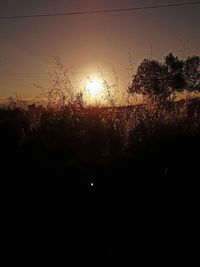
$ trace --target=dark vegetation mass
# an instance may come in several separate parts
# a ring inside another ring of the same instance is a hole
[[[10,172],[16,176],[28,178],[30,175],[46,177],[70,179],[72,177],[77,177],[89,179],[100,178],[107,181],[118,176],[132,177],[139,173],[138,179],[143,172],[149,174],[171,175],[175,173],[181,173],[188,169],[188,176],[195,168],[195,164],[191,167],[191,162],[196,163],[198,152],[198,140],[200,132],[200,102],[197,98],[164,104],[145,104],[127,107],[91,107],[67,106],[57,110],[53,108],[46,108],[40,105],[32,104],[24,108],[17,107],[13,109],[9,108],[0,110],[1,158],[2,168],[6,168],[7,176]]]
[[[187,90],[191,92],[200,91],[200,61],[198,57],[193,57],[183,61],[170,54],[162,64],[153,60],[146,60],[142,62],[133,78],[128,90],[132,93],[141,93],[147,96],[147,101],[140,105],[120,107],[113,106],[107,107],[84,106],[80,94],[74,101],[62,104],[51,103],[45,106],[36,103],[23,106],[12,100],[9,105],[0,109],[0,140],[1,182],[7,195],[14,196],[14,201],[22,196],[21,203],[25,204],[28,198],[28,210],[37,201],[45,206],[39,208],[41,214],[52,210],[58,215],[66,213],[66,202],[69,196],[74,196],[69,200],[73,202],[74,211],[78,206],[85,207],[88,200],[91,208],[98,210],[98,219],[102,220],[102,213],[107,212],[108,219],[113,214],[113,223],[117,213],[131,206],[135,211],[143,213],[150,209],[149,219],[155,213],[166,218],[169,211],[166,207],[170,208],[174,218],[182,212],[195,209],[197,201],[198,192],[200,137],[200,101],[199,97],[180,100],[175,100],[174,95],[177,91]],[[62,101],[66,98],[59,92]],[[49,94],[49,100],[52,100],[52,94]],[[188,203],[194,203],[188,207]],[[125,207],[121,203],[126,203]]]
[[[197,56],[189,57],[184,60],[178,58],[171,53],[166,57],[164,62],[159,62],[155,60],[151,60],[145,59],[139,66],[134,76],[128,89],[130,93],[141,93],[154,101],[158,101],[163,102],[172,99],[175,92],[183,92],[185,89],[188,92],[200,92],[200,58]]]
[[[198,97],[175,101],[175,94],[184,90],[191,92],[200,92],[200,58],[195,56],[182,61],[173,55],[169,54],[163,63],[152,60],[144,60],[141,64],[133,77],[128,89],[130,93],[140,93],[147,97],[144,103],[139,105],[119,107],[113,105],[108,107],[101,107],[84,105],[81,93],[67,98],[66,87],[68,91],[73,89],[63,66],[58,62],[59,67],[62,73],[62,79],[57,78],[53,80],[53,87],[48,92],[48,102],[45,107],[38,103],[28,104],[20,103],[19,99],[10,98],[9,106],[0,108],[0,128],[1,156],[2,168],[6,168],[6,173],[25,178],[29,176],[37,177],[69,180],[73,177],[81,178],[79,182],[87,184],[90,179],[99,179],[100,183],[105,180],[107,184],[114,179],[117,184],[117,177],[126,177],[137,181],[144,172],[146,177],[160,175],[161,177],[188,172],[188,176],[195,170],[197,157],[200,129],[200,101]]]

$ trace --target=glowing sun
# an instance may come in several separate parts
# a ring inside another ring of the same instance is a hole
[[[92,79],[88,81],[86,85],[86,89],[91,97],[97,97],[101,94],[103,90],[103,86],[100,80],[96,79]]]

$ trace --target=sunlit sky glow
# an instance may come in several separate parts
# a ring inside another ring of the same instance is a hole
[[[89,96],[94,97],[94,98],[99,96],[103,90],[103,86],[100,80],[96,79],[92,79],[88,81],[86,85],[86,89],[88,92]]]
[[[46,87],[49,79],[45,73],[55,69],[53,57],[58,55],[65,65],[74,71],[79,85],[86,82],[88,76],[92,78],[101,70],[107,79],[113,81],[113,65],[119,79],[119,85],[124,91],[133,72],[129,68],[134,68],[145,58],[153,57],[161,60],[170,50],[180,56],[200,54],[200,34],[199,30],[200,20],[200,6],[178,8],[130,12],[110,14],[104,14],[81,16],[38,19],[0,21],[0,30],[1,34],[0,45],[0,97],[7,97],[17,92],[26,98],[39,94],[39,89],[33,86],[34,82]],[[0,16],[42,13],[101,9],[110,8],[122,8],[136,6],[183,2],[176,0],[109,0],[71,0],[67,1],[61,0],[27,0],[0,0]],[[132,57],[132,67],[129,61],[130,53]]]

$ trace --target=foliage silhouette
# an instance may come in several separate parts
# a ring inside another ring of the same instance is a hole
[[[182,92],[183,90],[187,90],[191,92],[200,91],[200,58],[197,56],[189,57],[185,60],[182,60],[170,53],[165,59],[164,63],[153,60],[145,59],[139,66],[136,73],[133,77],[128,89],[129,93],[138,93],[148,97],[149,99],[157,101],[164,102],[167,100],[170,100],[170,98],[174,93],[178,92]]]

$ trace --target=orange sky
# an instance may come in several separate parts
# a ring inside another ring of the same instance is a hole
[[[168,9],[130,12],[110,14],[104,14],[81,16],[38,19],[14,20],[8,20],[0,21],[0,31],[1,35],[0,44],[1,49],[0,60],[0,96],[5,97],[9,96],[16,92],[27,98],[34,96],[39,94],[39,90],[34,87],[33,83],[41,84],[43,86],[48,86],[49,77],[43,73],[55,70],[53,56],[59,56],[65,65],[73,69],[76,73],[78,81],[82,80],[91,73],[96,73],[99,67],[107,79],[113,80],[112,65],[116,68],[121,90],[125,90],[132,74],[125,69],[130,67],[129,60],[129,53],[132,53],[134,68],[145,58],[153,57],[157,59],[162,59],[167,53],[171,51],[181,56],[185,55],[200,54],[200,39],[199,24],[200,26],[199,6],[193,7],[187,7]],[[57,0],[41,1],[35,0],[26,1],[0,0],[0,16],[55,12],[89,10],[111,8],[116,8],[154,4],[160,4],[180,2],[172,0],[155,1],[145,0],[136,1],[130,0],[103,0],[99,1],[95,0],[75,0],[71,1]]]

